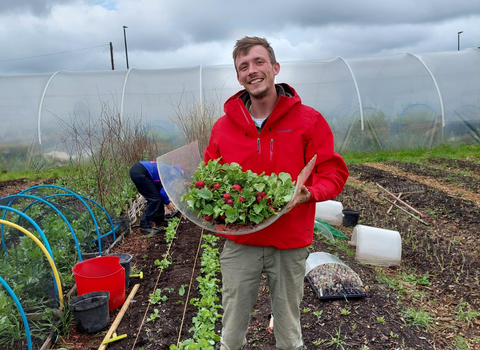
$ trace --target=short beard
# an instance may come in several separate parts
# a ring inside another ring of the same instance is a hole
[[[267,96],[269,91],[270,87],[266,87],[263,91],[261,91],[253,93],[249,92],[250,96],[253,98],[257,99],[261,99]]]

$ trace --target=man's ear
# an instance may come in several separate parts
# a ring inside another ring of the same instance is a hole
[[[280,65],[277,61],[273,66],[274,71],[275,73],[275,77],[280,71]]]

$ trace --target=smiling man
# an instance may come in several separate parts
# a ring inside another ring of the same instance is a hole
[[[245,171],[250,170],[256,173],[269,175],[273,173],[288,172],[294,181],[308,161],[317,155],[314,170],[293,200],[289,210],[271,225],[253,233],[242,235],[224,235],[227,239],[220,257],[222,280],[223,327],[220,350],[237,350],[245,347],[250,314],[256,302],[262,273],[266,272],[274,320],[274,332],[277,349],[291,350],[304,348],[301,331],[299,306],[303,296],[305,265],[308,254],[307,247],[312,244],[316,202],[333,199],[341,192],[348,177],[348,170],[341,156],[334,152],[332,132],[322,115],[314,109],[304,105],[295,90],[287,84],[275,84],[275,77],[280,71],[280,64],[276,61],[274,50],[266,40],[258,37],[245,37],[237,41],[233,53],[233,57],[238,81],[245,88],[227,100],[224,109],[226,114],[215,123],[204,157],[205,162],[221,157],[223,163],[239,163]]]

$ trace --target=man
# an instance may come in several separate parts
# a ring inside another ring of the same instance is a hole
[[[164,205],[171,211],[173,211],[174,207],[163,187],[160,180],[156,161],[140,161],[132,166],[130,170],[130,176],[140,194],[146,199],[147,203],[140,220],[140,229],[142,233],[148,233],[157,232],[152,227],[152,222],[157,226],[161,226],[166,220]]]
[[[221,350],[238,350],[245,346],[248,325],[252,308],[256,302],[262,271],[266,271],[274,320],[274,332],[277,349],[303,349],[299,306],[303,296],[305,265],[308,254],[307,247],[312,243],[316,202],[335,198],[342,190],[348,176],[348,170],[341,156],[334,152],[333,135],[327,123],[320,113],[302,104],[300,98],[292,87],[286,84],[275,84],[275,76],[280,72],[280,65],[276,60],[273,49],[265,39],[254,37],[245,37],[236,42],[233,55],[238,81],[245,88],[226,101],[224,109],[226,114],[215,123],[204,157],[205,162],[222,157],[221,161],[226,163],[237,162],[246,170],[266,174],[288,172],[294,180],[312,157],[317,154],[314,170],[292,202],[290,210],[271,225],[259,231],[244,235],[224,235],[227,239],[220,257],[223,289],[222,301],[224,309]]]

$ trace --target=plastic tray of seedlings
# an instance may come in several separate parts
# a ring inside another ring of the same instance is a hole
[[[306,263],[306,271],[305,276],[314,291],[320,300],[356,299],[366,297],[365,289],[359,276],[354,271],[335,256],[324,252],[316,252],[310,254]]]

